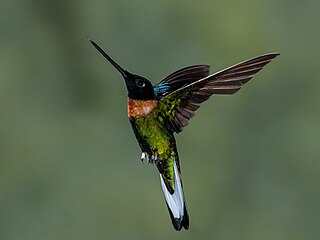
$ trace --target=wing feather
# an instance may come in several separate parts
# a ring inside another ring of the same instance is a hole
[[[161,81],[154,86],[154,90],[156,97],[158,100],[173,92],[174,91],[200,79],[204,78],[208,76],[210,71],[210,66],[206,65],[196,65],[192,66],[186,67],[175,72],[171,74]]]
[[[194,116],[196,111],[204,101],[208,100],[213,94],[232,94],[240,90],[243,84],[247,83],[251,78],[273,59],[279,55],[278,53],[271,53],[247,60],[218,72],[192,82],[188,84],[184,84],[176,85],[176,89],[164,95],[160,101],[171,102],[175,104],[169,115],[174,117],[170,121],[171,130],[178,133],[182,131],[184,127],[188,125],[190,119]],[[177,76],[182,76],[182,72],[181,74],[177,70]],[[173,80],[178,82],[182,80]],[[168,78],[170,79],[171,74]]]

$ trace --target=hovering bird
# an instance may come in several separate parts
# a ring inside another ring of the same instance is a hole
[[[190,119],[194,116],[196,111],[204,101],[208,100],[213,94],[232,94],[236,92],[267,64],[273,59],[279,55],[278,53],[269,53],[240,63],[213,74],[209,74],[210,66],[206,65],[196,65],[183,68],[171,74],[158,83],[153,86],[150,81],[143,77],[131,73],[124,69],[119,65],[93,41],[89,39],[92,44],[120,73],[124,79],[126,84],[128,99],[128,117],[142,152],[141,160],[154,164],[158,169],[160,176],[160,181],[173,226],[178,231],[189,228],[189,219],[183,189],[179,159],[174,133],[179,133],[187,126]]]

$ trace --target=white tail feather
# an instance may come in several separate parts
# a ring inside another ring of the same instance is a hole
[[[174,162],[174,194],[173,192],[172,196],[168,190],[160,173],[161,184],[163,191],[168,207],[170,210],[174,218],[182,220],[184,215],[184,196],[180,179],[175,159]]]

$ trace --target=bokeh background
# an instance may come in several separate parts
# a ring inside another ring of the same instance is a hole
[[[289,239],[318,239],[320,234],[320,106],[319,64],[320,60],[320,2],[316,0],[297,1],[229,0],[200,1],[170,0],[157,1],[137,0],[32,1],[0,0],[0,240],[71,239],[236,239],[240,240]],[[177,136],[183,172],[185,190],[190,216],[190,230],[178,233],[172,228],[161,190],[158,174],[154,166],[141,164],[139,149],[126,116],[126,92],[121,77],[88,42],[86,35],[98,42],[109,54],[128,70],[151,79],[155,83],[179,68],[195,64],[210,64],[215,71],[260,54],[277,51],[282,54],[234,96],[215,96],[203,106],[185,131]]]

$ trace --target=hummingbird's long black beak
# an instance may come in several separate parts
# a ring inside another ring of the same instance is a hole
[[[100,48],[98,44],[97,44],[93,41],[90,39],[89,40],[94,47],[111,63],[114,67],[118,70],[125,80],[127,83],[127,81],[129,78],[130,73],[129,72],[125,70],[114,61],[104,50]]]

